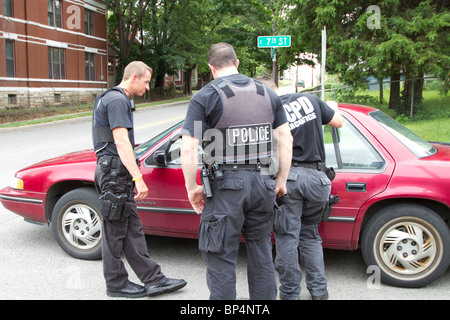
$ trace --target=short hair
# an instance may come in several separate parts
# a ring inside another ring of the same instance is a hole
[[[148,70],[150,73],[154,73],[153,72],[152,68],[148,66],[148,65],[141,61],[133,61],[126,66],[124,70],[123,79],[125,81],[129,79],[133,74],[136,74],[140,80],[145,74]]]
[[[237,57],[234,48],[230,44],[226,43],[218,43],[212,45],[208,54],[208,63],[213,66],[217,69],[223,69],[221,68],[232,66],[232,65],[237,66]]]
[[[260,81],[261,82],[265,85],[271,89],[275,91],[278,88],[271,76],[267,75],[263,75],[256,78],[256,80]]]

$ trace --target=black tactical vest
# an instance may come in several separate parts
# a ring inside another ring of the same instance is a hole
[[[114,138],[111,130],[109,124],[106,120],[102,119],[99,115],[98,110],[102,104],[102,100],[105,95],[112,91],[117,91],[124,95],[128,102],[129,101],[127,97],[123,91],[116,87],[113,87],[99,95],[96,101],[94,106],[92,126],[92,134],[93,138],[94,150],[96,154],[100,151],[104,149],[109,143],[114,143]],[[131,123],[133,122],[132,109],[134,105],[130,104],[130,119]],[[132,137],[134,141],[134,136],[129,138],[131,142]],[[132,134],[131,129],[128,134]]]
[[[223,108],[222,115],[220,119],[213,129],[210,129],[205,132],[203,142],[205,154],[204,158],[206,163],[246,163],[255,164],[260,160],[272,157],[272,125],[274,118],[272,106],[269,94],[261,83],[252,79],[249,82],[246,86],[238,86],[229,81],[220,78],[213,81],[212,84],[219,94]]]

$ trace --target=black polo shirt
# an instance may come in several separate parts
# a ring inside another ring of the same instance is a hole
[[[97,108],[98,115],[105,126],[109,127],[111,131],[114,129],[119,127],[128,129],[129,139],[133,148],[135,146],[134,129],[134,122],[131,103],[121,88],[115,87],[116,90],[112,90],[108,92],[102,97],[100,97],[101,101],[97,100],[98,110]],[[115,143],[106,143],[97,152],[97,157],[100,157],[104,155],[114,155],[118,156],[118,152]]]
[[[319,98],[311,94],[300,93],[296,94],[288,94],[280,97],[284,107],[294,141],[293,146],[293,161],[304,162],[325,162],[325,156],[323,136],[323,130],[322,126],[329,123],[333,118],[335,111]]]

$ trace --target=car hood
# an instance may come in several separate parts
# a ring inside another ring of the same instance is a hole
[[[76,163],[78,164],[96,162],[96,156],[92,148],[91,150],[87,150],[74,152],[66,154],[46,160],[39,162],[28,167],[23,169],[24,170],[52,166],[70,164]]]

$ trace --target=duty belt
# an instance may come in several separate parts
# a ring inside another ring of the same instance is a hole
[[[319,171],[327,172],[326,164],[323,162],[303,162],[293,161],[292,164],[293,167],[301,167],[318,170]]]

